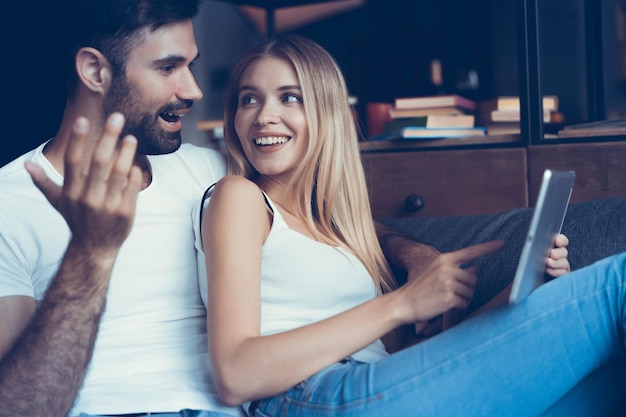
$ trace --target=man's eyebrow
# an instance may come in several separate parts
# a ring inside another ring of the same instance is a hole
[[[154,61],[155,65],[162,65],[172,63],[177,63],[184,62],[188,59],[187,58],[181,55],[176,55],[172,54],[156,60]],[[192,62],[196,61],[199,57],[200,55],[199,53],[193,58]]]

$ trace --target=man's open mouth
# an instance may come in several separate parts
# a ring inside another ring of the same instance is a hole
[[[160,113],[159,116],[164,120],[169,123],[176,123],[183,115],[175,113],[171,113],[165,112],[164,113]]]

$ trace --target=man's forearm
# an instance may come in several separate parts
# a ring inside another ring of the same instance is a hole
[[[441,253],[433,247],[416,241],[389,227],[379,222],[375,222],[377,235],[384,254],[388,262],[394,271],[400,285],[406,281],[406,275],[409,270],[413,276],[417,276],[427,268],[430,263]]]
[[[32,321],[0,363],[0,417],[28,416],[65,417],[69,412],[84,378],[90,360],[106,297],[113,259],[95,260],[81,249],[70,244],[60,268]]]
[[[379,222],[375,222],[376,232],[381,246],[387,260],[393,271],[399,286],[405,284],[407,280],[419,277],[440,253],[433,247],[416,241],[389,227]],[[414,326],[403,326],[382,337],[387,350],[392,353],[419,341],[420,339],[416,337],[416,331]],[[427,326],[427,321],[423,323]],[[418,333],[422,333],[421,329]]]

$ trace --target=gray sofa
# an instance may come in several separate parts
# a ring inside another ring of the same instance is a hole
[[[474,262],[478,267],[479,282],[470,311],[480,306],[508,285],[512,280],[532,216],[532,208],[520,208],[496,214],[452,217],[422,217],[387,219],[384,223],[417,240],[431,245],[443,252],[453,251],[470,245],[502,238],[505,242],[505,247],[497,253],[489,255]],[[568,258],[573,271],[607,256],[626,251],[626,196],[580,203],[570,204],[561,230],[570,240]]]
[[[474,262],[478,267],[479,280],[474,299],[469,309],[470,313],[507,286],[512,280],[532,215],[532,208],[521,208],[505,212],[487,215],[448,217],[421,217],[389,219],[382,222],[410,237],[433,246],[442,252],[451,251],[474,244],[502,238],[506,243],[502,250]],[[626,251],[626,197],[570,204],[561,230],[570,240],[568,258],[573,271],[605,257]],[[626,391],[626,360],[622,359],[597,371],[564,397],[548,415],[563,415],[561,411],[569,409],[568,398],[589,397],[589,410],[575,409],[568,415],[585,416],[626,416],[626,404],[622,400]],[[607,376],[615,379],[615,391],[608,392],[595,389],[594,379]],[[405,345],[413,342],[406,327],[402,341]]]

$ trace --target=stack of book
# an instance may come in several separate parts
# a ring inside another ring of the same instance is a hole
[[[409,139],[432,138],[443,138],[473,136],[483,136],[487,133],[484,128],[475,126],[475,119],[474,112],[476,108],[475,102],[459,95],[441,95],[439,96],[428,96],[396,98],[390,113],[391,117],[385,124],[385,128],[383,133],[372,138],[373,140],[380,139],[400,138]]]
[[[618,135],[626,135],[626,118],[621,118],[617,119],[613,119],[590,122],[566,126],[558,132],[558,137],[564,138],[573,137],[609,136]]]
[[[480,124],[486,128],[489,135],[520,134],[520,99],[516,96],[501,96],[485,101],[479,102],[477,108],[477,119]],[[548,95],[543,97],[543,119],[544,123],[555,124],[562,124],[564,118],[562,113],[558,111],[558,97],[553,95]]]

